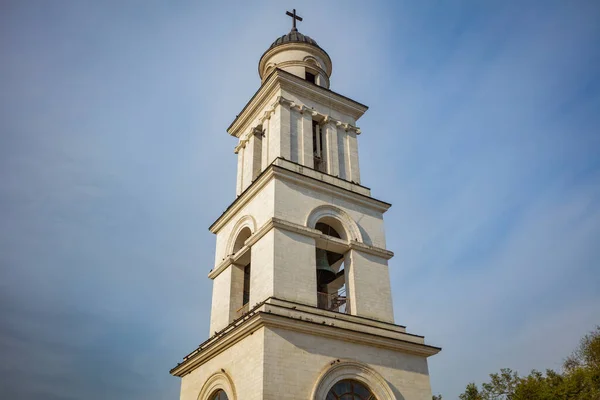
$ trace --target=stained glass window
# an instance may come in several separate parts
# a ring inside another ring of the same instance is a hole
[[[367,387],[360,383],[356,381],[352,380],[341,380],[335,384],[329,392],[327,396],[326,400],[376,400],[375,396],[371,392]]]
[[[210,400],[228,400],[228,397],[226,393],[222,390],[217,390],[210,398]]]

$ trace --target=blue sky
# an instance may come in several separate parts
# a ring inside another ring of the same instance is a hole
[[[454,400],[469,381],[479,382],[503,366],[523,371],[558,367],[582,336],[600,322],[600,4],[594,1],[314,2],[266,2],[52,1],[4,1],[0,7],[0,355],[0,395],[5,399],[178,399],[179,382],[167,370],[207,337],[212,283],[206,276],[213,263],[214,237],[206,229],[235,197],[235,141],[224,130],[260,85],[256,63],[273,40],[290,29],[284,11],[295,7],[305,19],[298,27],[328,51],[333,61],[332,89],[371,107],[359,122],[362,180],[375,197],[394,204],[386,215],[387,245],[396,254],[390,264],[396,321],[445,350],[429,360],[433,391]]]

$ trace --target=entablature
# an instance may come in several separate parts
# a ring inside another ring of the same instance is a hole
[[[269,116],[269,108],[265,111],[265,102],[276,95],[281,89],[291,91],[314,101],[325,104],[343,114],[351,116],[356,122],[366,111],[368,107],[351,99],[325,88],[312,84],[301,78],[280,69],[275,69],[269,76],[231,124],[227,130],[230,135],[240,138],[244,134],[248,134],[251,128],[252,123],[258,119],[263,119]],[[277,103],[270,106],[276,106],[280,100]]]
[[[259,129],[275,112],[276,108],[280,105],[296,110],[301,114],[307,113],[312,117],[319,122],[321,126],[332,124],[345,130],[346,131],[352,131],[358,135],[362,134],[360,128],[354,125],[335,118],[329,115],[319,112],[312,108],[281,96],[277,96],[277,97],[270,107],[266,109],[260,117],[252,119],[255,121],[255,125],[248,128],[245,131],[235,135],[240,139],[238,143],[234,149],[234,153],[238,153],[240,149],[244,148],[250,139],[252,135],[261,134],[263,132]]]
[[[245,191],[241,193],[225,211],[209,228],[212,233],[216,233],[246,204],[270,181],[276,177],[293,182],[346,199],[370,209],[383,213],[390,208],[391,204],[376,199],[370,196],[370,189],[366,187],[332,176],[278,157],[259,175]]]
[[[424,337],[407,333],[404,326],[372,320],[367,318],[344,314],[305,306],[292,302],[271,297],[263,302],[258,304],[241,317],[236,320],[204,342],[196,350],[184,357],[183,361],[170,371],[172,375],[182,377],[241,340],[262,328],[276,328],[285,329],[321,337],[327,337],[344,341],[427,357],[437,354],[442,349],[425,344]]]

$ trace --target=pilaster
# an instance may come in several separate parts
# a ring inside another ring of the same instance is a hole
[[[230,321],[230,306],[232,275],[233,266],[230,266],[213,280],[213,284],[212,303],[210,319],[210,336],[219,331],[228,325]]]
[[[327,169],[327,173],[334,176],[339,176],[339,165],[338,150],[337,127],[336,122],[330,119],[326,119],[322,127],[322,131],[325,135],[326,149],[327,155],[326,159]]]
[[[242,192],[251,184],[253,176],[254,147],[254,137],[251,133],[250,136],[246,139],[242,149],[243,153],[243,160],[242,183]]]
[[[390,281],[387,260],[379,256],[363,252],[351,247],[345,258],[348,275],[347,282],[350,295],[349,299],[350,305],[350,311],[352,315],[358,315],[385,322],[394,323]]]
[[[348,155],[349,163],[348,161],[349,171],[349,176],[348,180],[360,184],[360,174],[358,153],[357,132],[353,129],[349,129],[347,133],[348,145]]]
[[[236,194],[238,197],[243,191],[243,178],[244,156],[244,148],[245,147],[241,146],[237,148],[238,163],[237,168]]]
[[[298,107],[290,107],[290,161],[297,163],[301,163],[301,158],[300,154],[302,150],[302,116]]]
[[[263,133],[262,143],[261,162],[261,171],[265,169],[269,164],[269,143],[271,134],[270,133],[270,125],[271,113],[266,113],[262,123]]]
[[[338,148],[339,168],[339,177],[342,179],[348,180],[349,162],[347,140],[347,131],[344,129],[337,129]]]
[[[282,98],[279,98],[277,104],[274,105],[274,112],[270,118],[269,163],[278,157],[281,157],[287,160],[291,160],[290,137],[290,107],[291,103]]]
[[[302,146],[300,156],[300,164],[301,164],[309,168],[314,168],[313,146],[312,139],[313,136],[312,127],[313,116],[311,111],[305,107],[302,107],[301,111],[302,142]]]

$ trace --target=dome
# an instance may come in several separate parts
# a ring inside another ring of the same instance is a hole
[[[313,45],[320,48],[320,47],[315,40],[303,34],[296,30],[292,29],[289,33],[278,38],[273,42],[269,48],[269,50],[277,46],[289,43],[305,43]]]
[[[259,62],[259,75],[263,81],[268,77],[270,72],[277,68],[311,81],[313,83],[328,88],[329,86],[329,78],[332,69],[330,57],[324,49],[320,47],[314,39],[301,33],[294,27],[290,32],[277,38],[262,55]]]

